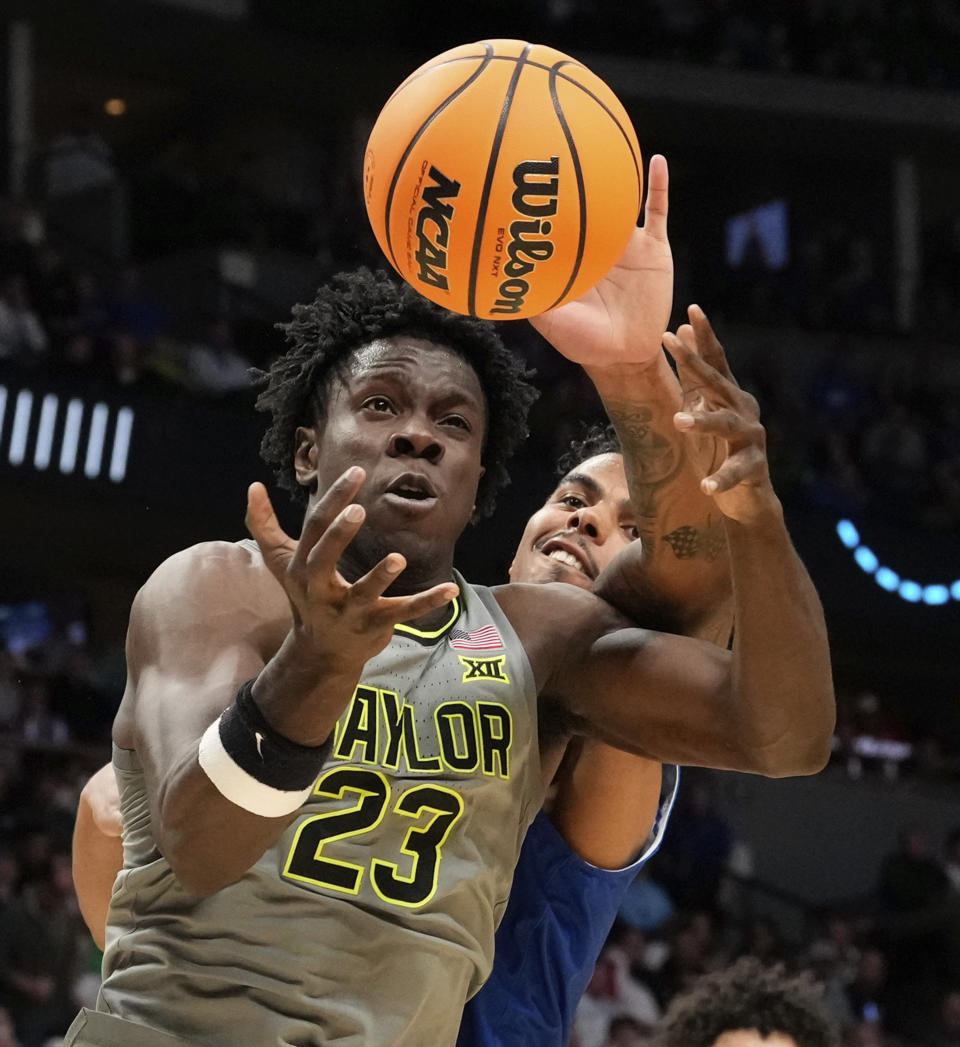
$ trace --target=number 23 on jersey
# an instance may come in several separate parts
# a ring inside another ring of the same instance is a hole
[[[283,872],[286,878],[356,896],[366,874],[374,891],[386,903],[415,909],[427,903],[436,891],[443,846],[465,808],[460,794],[435,784],[416,785],[401,792],[394,803],[390,781],[379,771],[353,767],[338,767],[320,777],[313,795],[329,799],[353,799],[351,806],[309,817],[298,827]],[[331,842],[370,833],[387,817],[399,817],[415,822],[407,830],[397,862],[375,857],[363,865],[324,856],[324,847]]]

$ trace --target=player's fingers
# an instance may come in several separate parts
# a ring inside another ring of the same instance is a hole
[[[406,566],[406,559],[400,553],[391,553],[383,559],[366,574],[351,586],[350,593],[351,599],[363,602],[375,600],[382,596],[383,592],[391,585]]]
[[[695,431],[699,434],[723,439],[738,447],[747,444],[763,448],[765,444],[765,430],[756,418],[729,408],[712,408],[705,410],[694,410],[678,412],[674,415],[674,424],[677,429],[688,432]]]
[[[314,546],[337,517],[352,501],[364,482],[365,472],[361,467],[353,466],[344,471],[315,503],[305,517],[300,538],[301,545],[304,550],[304,558],[308,557]]]
[[[708,495],[725,493],[742,484],[758,485],[767,481],[769,474],[766,458],[761,448],[755,445],[749,445],[728,456],[716,470],[701,481],[701,489]]]
[[[337,514],[310,548],[301,568],[307,580],[314,583],[327,581],[335,573],[340,558],[361,527],[365,518],[365,509],[356,503],[350,503]]]
[[[274,552],[292,555],[296,552],[298,543],[285,532],[277,519],[265,486],[258,481],[249,486],[245,522],[248,531],[260,547],[264,555]]]
[[[696,346],[700,357],[714,367],[718,372],[735,385],[739,385],[729,366],[724,350],[711,325],[705,313],[699,305],[691,304],[688,308],[688,315]]]
[[[644,210],[644,220],[643,227],[645,232],[657,239],[663,240],[667,238],[668,195],[669,181],[668,165],[665,157],[656,153],[650,160],[648,171],[647,197]]]
[[[695,347],[696,339],[683,339],[669,332],[665,332],[663,339],[664,346],[673,358],[677,366],[678,376],[685,393],[702,390],[707,385],[715,395],[730,400],[741,394],[739,387],[700,355]],[[683,324],[678,330],[678,334],[690,328]]]
[[[380,600],[380,615],[393,623],[412,621],[447,604],[459,594],[459,587],[454,582],[445,582],[421,593],[402,597],[385,597]]]

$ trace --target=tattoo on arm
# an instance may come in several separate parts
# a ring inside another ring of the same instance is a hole
[[[656,491],[672,480],[679,472],[683,463],[683,456],[676,441],[653,428],[652,423],[655,414],[650,408],[640,405],[608,405],[607,409],[620,438],[631,473],[628,477],[632,491],[635,486],[644,504],[636,508],[645,515],[652,515],[653,502]]]
[[[713,562],[724,553],[725,545],[725,533],[721,522],[708,518],[702,529],[686,525],[678,528],[663,536],[663,540],[670,545],[677,559],[693,559],[700,558]]]

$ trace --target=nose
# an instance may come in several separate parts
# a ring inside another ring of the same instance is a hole
[[[444,448],[435,438],[425,425],[419,423],[414,419],[410,419],[401,430],[390,435],[388,453],[392,457],[400,457],[423,458],[431,464],[437,464],[443,456]]]
[[[568,518],[568,524],[569,528],[596,541],[601,543],[605,540],[607,529],[603,522],[602,515],[592,506],[583,506],[571,512]]]

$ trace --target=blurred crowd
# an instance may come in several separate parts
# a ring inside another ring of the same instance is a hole
[[[923,87],[954,88],[960,85],[960,72],[954,59],[960,40],[960,15],[952,0],[716,0],[637,0],[627,5],[608,0],[494,0],[483,6],[496,12],[486,18],[468,8],[460,19],[463,40],[488,38],[499,14],[513,36],[529,40],[542,40],[575,54],[603,52],[697,64]],[[388,38],[438,51],[451,45],[444,21],[411,17],[396,6],[368,0],[364,8],[383,22]],[[299,29],[314,29],[318,23],[289,0],[277,5],[276,0],[260,0],[261,17],[272,24],[282,20]],[[325,30],[341,39],[356,40],[357,20],[347,15],[324,19]]]
[[[603,0],[556,0],[548,5],[554,26],[568,29],[571,44],[618,53],[630,53],[641,38],[645,54],[699,64],[922,87],[953,88],[960,86],[960,72],[954,59],[960,40],[960,12],[950,0],[794,0],[766,3],[755,0],[715,0],[707,5],[693,0],[647,0],[630,6],[631,31],[625,31],[623,6]]]
[[[0,374],[24,374],[158,396],[185,395],[250,407],[249,367],[264,365],[281,346],[272,314],[218,307],[189,321],[150,284],[148,248],[171,249],[170,232],[195,220],[212,235],[249,243],[279,243],[310,256],[327,273],[362,263],[382,265],[370,239],[354,235],[366,222],[356,169],[370,123],[359,120],[341,150],[303,165],[296,146],[276,145],[273,165],[239,169],[235,183],[206,183],[183,162],[131,172],[117,169],[106,143],[87,131],[65,134],[49,153],[36,203],[0,202]],[[831,220],[795,222],[790,265],[777,268],[756,243],[733,264],[717,265],[707,299],[722,303],[710,315],[754,330],[757,352],[731,351],[736,372],[760,399],[778,491],[846,515],[869,511],[932,533],[960,535],[960,370],[953,359],[960,308],[960,213],[924,228],[915,318],[909,331],[894,323],[891,266],[884,237],[847,221],[838,205]],[[635,1047],[646,1043],[668,1002],[702,975],[745,955],[814,972],[850,1047],[960,1047],[960,827],[937,840],[922,825],[905,826],[898,845],[877,870],[874,892],[820,913],[801,909],[803,931],[787,930],[755,904],[757,893],[744,876],[743,846],[724,819],[706,779],[690,776],[662,847],[632,888],[576,1017],[574,1047]],[[68,615],[34,643],[0,644],[0,1047],[54,1047],[72,1017],[96,992],[100,956],[80,920],[70,874],[70,840],[79,789],[109,754],[105,743],[122,684],[122,650],[92,652],[77,617]],[[549,39],[565,50],[635,54],[711,65],[939,89],[960,87],[960,7],[952,0],[794,0],[787,4],[746,0],[642,0],[626,7],[603,0],[554,0],[529,5],[531,39]],[[960,762],[933,737],[916,736],[890,716],[883,696],[863,691],[841,694],[832,773],[853,783],[864,779],[957,782]],[[114,263],[48,231],[45,203],[123,176],[140,192],[142,262]],[[549,461],[567,444],[588,404],[600,410],[581,372],[550,352],[522,325],[506,325],[504,337],[536,367],[544,395],[535,407],[534,432]],[[788,330],[804,332],[805,366],[769,346]],[[677,240],[678,277],[694,249]],[[397,38],[414,22],[397,9]]]
[[[946,338],[960,316],[960,218],[929,252],[925,295],[940,322],[939,339],[926,330],[894,335],[886,304],[890,298],[868,262],[870,244],[863,239],[844,244],[838,236],[831,251],[818,251],[819,269],[802,282],[806,288],[795,310],[773,286],[782,288],[780,273],[737,271],[724,290],[698,300],[719,302],[712,314],[723,336],[727,318],[739,327],[752,325],[767,345],[742,360],[743,339],[732,339],[728,348],[741,381],[758,394],[768,433],[775,479],[784,496],[795,494],[842,514],[879,513],[901,523],[946,534],[960,534],[960,370]],[[140,267],[132,262],[99,272],[71,261],[65,249],[45,236],[42,215],[36,208],[8,204],[0,210],[0,371],[13,368],[67,381],[77,380],[160,396],[182,394],[250,406],[249,367],[264,365],[282,344],[268,320],[216,311],[195,319],[192,331],[170,319],[171,305],[149,290]],[[551,352],[523,324],[505,325],[504,337],[535,366],[544,396],[535,409],[560,451],[585,411],[599,408],[584,375]],[[779,348],[785,329],[815,333],[804,345],[805,365],[801,373]],[[777,332],[777,345],[770,346],[769,331]],[[852,270],[839,260],[845,251]]]
[[[864,897],[844,894],[822,908],[756,880],[752,871],[764,841],[738,839],[719,802],[719,774],[686,769],[664,844],[631,886],[576,1016],[571,1047],[644,1047],[669,1003],[704,974],[751,955],[767,966],[782,963],[791,971],[809,971],[818,982],[847,1047],[958,1047],[960,1043],[960,825],[938,838],[920,822],[902,825],[897,841],[875,871],[873,887]],[[105,746],[77,742],[87,727],[50,698],[61,693],[65,678],[24,675],[10,654],[4,655],[0,695],[19,685],[22,691],[21,716],[0,730],[0,1047],[56,1047],[77,1009],[96,997],[100,955],[83,925],[72,886],[70,840],[79,791],[91,772],[106,759]],[[888,775],[880,760],[852,774],[840,749],[835,776]],[[32,665],[52,659],[52,650],[32,653]],[[838,891],[844,892],[843,869],[835,869]]]
[[[705,973],[726,967],[742,956],[753,956],[767,966],[782,962],[789,970],[809,972],[822,985],[827,1005],[849,1047],[955,1047],[960,1037],[960,826],[936,841],[922,824],[904,825],[894,848],[882,860],[869,895],[824,908],[803,908],[803,920],[788,932],[785,921],[761,909],[749,879],[735,872],[744,862],[743,848],[719,809],[708,778],[699,780],[686,770],[687,778],[661,849],[633,883],[577,1013],[572,1047],[638,1047],[647,1043],[668,1003]]]

